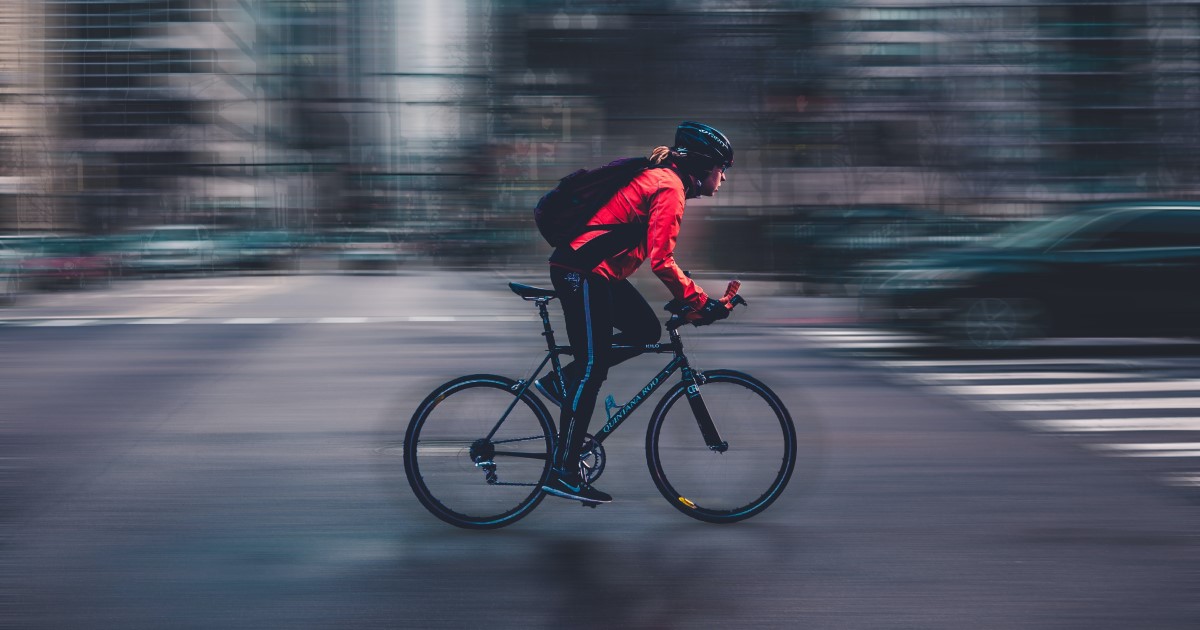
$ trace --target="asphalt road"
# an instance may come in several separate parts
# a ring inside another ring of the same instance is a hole
[[[530,307],[502,289],[503,274],[410,274],[398,276],[213,278],[119,284],[110,290],[38,296],[0,313],[0,626],[19,628],[778,627],[841,628],[1194,628],[1200,625],[1200,545],[1195,491],[1163,479],[1188,469],[1099,454],[1087,439],[1035,430],[1018,414],[915,379],[981,369],[954,357],[937,367],[847,353],[820,341],[846,323],[853,309],[833,301],[757,295],[753,281],[743,289],[753,306],[727,323],[688,333],[689,355],[700,368],[740,368],[768,382],[788,403],[806,444],[803,472],[770,510],[740,525],[713,526],[686,519],[663,501],[648,477],[643,450],[646,411],[639,411],[607,444],[609,463],[601,487],[617,499],[595,511],[548,498],[531,516],[504,530],[474,533],[449,527],[426,513],[409,491],[397,446],[416,403],[437,384],[461,374],[484,371],[516,376],[536,365],[541,337]],[[648,356],[624,365],[603,393],[631,392],[660,366]],[[1200,360],[1176,350],[1169,353],[1172,375],[1200,370]],[[1070,360],[1076,350],[1062,347],[1036,357]]]

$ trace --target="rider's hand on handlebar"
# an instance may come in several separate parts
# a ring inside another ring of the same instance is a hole
[[[685,317],[692,323],[697,326],[713,324],[716,321],[724,319],[729,316],[730,310],[727,297],[720,300],[709,298],[701,310],[688,313]]]
[[[707,325],[728,317],[731,309],[739,303],[746,303],[737,293],[741,283],[734,279],[729,284],[723,296],[719,299],[709,298],[701,309],[697,310],[677,299],[673,299],[664,306],[665,309],[679,316],[686,322],[698,326]]]

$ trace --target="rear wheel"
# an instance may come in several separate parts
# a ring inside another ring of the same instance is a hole
[[[688,516],[711,523],[732,523],[758,514],[777,500],[795,470],[797,455],[796,431],[787,410],[777,395],[761,382],[746,374],[730,370],[717,370],[703,373],[704,384],[689,394],[692,383],[679,383],[666,394],[654,412],[647,433],[647,460],[654,483],[670,504]],[[707,445],[688,399],[688,395],[700,395],[726,448],[716,451]]]
[[[508,525],[527,515],[544,498],[541,488],[551,461],[555,432],[548,410],[527,390],[517,399],[518,384],[511,379],[493,375],[472,375],[453,380],[434,390],[421,404],[413,415],[406,433],[403,449],[406,476],[417,498],[433,514],[447,523],[463,528],[490,529]]]

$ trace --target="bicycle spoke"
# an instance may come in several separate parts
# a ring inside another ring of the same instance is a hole
[[[515,438],[503,440],[492,440],[492,444],[499,444],[519,442],[526,441],[541,440],[545,439],[543,435],[537,435],[535,436],[526,437],[520,438]]]

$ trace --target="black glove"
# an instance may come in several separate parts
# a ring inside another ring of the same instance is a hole
[[[692,323],[697,326],[710,324],[716,321],[728,318],[730,313],[725,304],[715,299],[709,298],[702,309],[698,312],[699,318]]]
[[[675,298],[667,302],[663,307],[663,309],[675,315],[681,315],[692,310],[690,306],[687,306],[685,302],[677,298]]]

